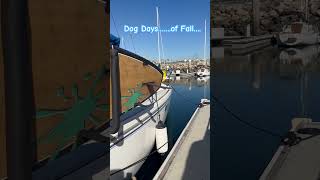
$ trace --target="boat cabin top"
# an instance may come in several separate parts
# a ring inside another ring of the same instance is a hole
[[[314,33],[318,32],[318,30],[315,26],[308,24],[304,22],[295,22],[289,25],[285,25],[283,29],[284,32],[287,33]]]

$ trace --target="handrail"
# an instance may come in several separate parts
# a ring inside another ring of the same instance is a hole
[[[111,74],[112,102],[112,120],[111,118],[109,133],[112,134],[116,133],[120,129],[120,125],[121,105],[121,99],[120,82],[119,61],[118,50],[114,48],[113,44],[112,46],[111,51]]]
[[[28,8],[28,0],[1,0],[1,31],[3,50],[4,79],[5,99],[6,138],[7,164],[7,178],[11,180],[32,180],[32,164],[35,159],[35,124],[34,117],[35,107],[33,99],[32,67],[31,56],[29,15]]]

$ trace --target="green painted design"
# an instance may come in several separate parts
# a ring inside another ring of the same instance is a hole
[[[124,99],[128,99],[128,101],[127,102],[123,104],[126,108],[126,109],[125,113],[126,112],[135,106],[135,105],[140,99],[143,95],[142,91],[141,93],[142,84],[137,84],[136,88],[130,89],[127,91],[132,94],[129,96],[123,96],[120,98]]]
[[[92,74],[90,72],[86,74],[85,73],[84,80],[88,80],[92,78]]]
[[[96,125],[98,125],[106,120],[101,120],[95,117],[91,114],[97,110],[105,112],[110,109],[107,104],[98,104],[98,101],[102,98],[106,96],[106,89],[104,88],[95,95],[95,90],[98,83],[102,81],[106,74],[104,66],[96,75],[96,77],[93,81],[93,83],[89,89],[85,97],[80,97],[78,93],[78,88],[77,84],[74,84],[71,90],[72,92],[72,97],[67,97],[64,93],[64,87],[60,87],[57,91],[57,96],[63,97],[65,101],[74,99],[74,102],[71,108],[57,110],[47,109],[41,109],[37,111],[36,115],[36,119],[40,120],[44,118],[54,116],[58,114],[63,114],[63,121],[57,125],[45,136],[38,139],[38,143],[50,143],[58,140],[58,146],[53,154],[52,153],[51,159],[55,159],[59,152],[61,148],[65,146],[74,137],[75,137],[80,130],[85,128],[85,121],[89,120],[91,122]],[[91,79],[91,75],[88,76],[89,72],[84,79],[87,80]],[[76,145],[72,148],[75,149]]]

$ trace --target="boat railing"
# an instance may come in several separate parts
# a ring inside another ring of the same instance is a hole
[[[110,122],[109,133],[109,134],[113,134],[119,131],[120,127],[121,104],[121,100],[120,81],[120,74],[119,63],[118,50],[114,48],[113,44],[112,46],[111,53],[111,75],[112,95],[112,118]]]

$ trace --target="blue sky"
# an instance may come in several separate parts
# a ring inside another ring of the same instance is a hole
[[[207,23],[207,38],[206,58],[208,59],[210,55],[209,49],[210,43],[209,39],[210,33],[210,0],[111,0],[110,30],[112,34],[119,37],[123,37],[124,43],[119,46],[133,52],[150,60],[158,59],[157,32],[149,33],[145,32],[141,32],[141,26],[152,27],[156,26],[156,7],[159,6],[160,23],[161,29],[169,29],[178,25],[178,32],[161,32],[162,36],[164,55],[165,59],[178,60],[193,58],[199,58],[203,59],[204,49],[204,24],[205,18]],[[181,32],[181,25],[186,25],[186,27],[193,25],[195,30],[199,30],[202,32]],[[137,33],[124,32],[124,27],[125,25],[139,28]]]

